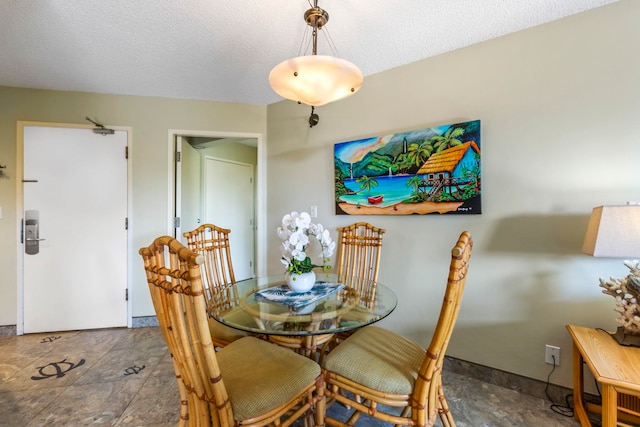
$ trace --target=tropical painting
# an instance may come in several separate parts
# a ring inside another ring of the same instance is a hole
[[[481,161],[480,120],[476,120],[357,140],[335,144],[334,149],[335,177],[335,196],[336,214],[343,215],[475,214],[481,214]]]

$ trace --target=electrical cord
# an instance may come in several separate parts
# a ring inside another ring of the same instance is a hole
[[[550,378],[555,369],[555,356],[551,355],[554,364],[552,369],[548,375],[545,390],[546,397],[551,402],[550,409],[562,416],[569,417],[574,417],[574,411],[572,402],[574,398],[573,393],[571,393],[565,396],[565,404],[563,405],[554,402],[548,391],[550,384]],[[595,400],[584,399],[588,402],[599,405],[601,400],[601,394],[598,382],[594,380],[595,385],[598,395]],[[591,420],[592,426],[595,427],[602,427],[596,420]]]
[[[573,417],[574,415],[573,407],[570,402],[573,398],[573,394],[569,394],[565,396],[565,404],[563,405],[555,402],[550,395],[548,390],[550,385],[550,378],[552,374],[555,370],[556,365],[555,360],[555,356],[552,355],[553,367],[549,374],[548,373],[545,389],[545,394],[548,400],[551,402],[550,409],[560,415],[567,417]]]
[[[549,394],[548,390],[550,383],[550,377],[555,369],[555,356],[551,355],[552,359],[554,363],[551,371],[548,375],[545,390],[546,395],[551,404],[550,408],[555,412],[561,415],[569,417],[573,417],[574,412],[573,407],[568,400],[573,400],[573,394],[568,394],[565,398],[566,405],[562,405],[555,403]],[[601,405],[601,397],[602,399],[599,383],[594,379],[595,388],[597,392],[595,399],[586,399],[584,400],[592,404]],[[601,328],[595,328],[596,330],[607,333],[613,339],[615,339],[611,333]],[[593,426],[594,427],[602,427],[596,420],[590,420]]]

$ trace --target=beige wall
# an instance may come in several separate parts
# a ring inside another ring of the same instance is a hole
[[[311,130],[306,123],[311,109],[288,101],[268,106],[268,222],[273,235],[282,215],[291,210],[308,210],[311,205],[319,205],[318,221],[330,229],[363,219],[386,229],[379,279],[393,288],[399,296],[398,309],[381,323],[426,345],[437,318],[446,277],[449,250],[462,229],[471,231],[475,242],[467,288],[459,321],[448,354],[462,359],[545,381],[551,366],[544,363],[545,344],[561,346],[561,365],[550,380],[570,387],[571,342],[564,326],[569,323],[611,329],[615,328],[614,299],[601,293],[598,277],[623,277],[628,271],[621,261],[591,258],[579,252],[591,208],[603,204],[617,204],[640,199],[640,125],[640,56],[636,53],[640,45],[640,1],[624,0],[604,7],[365,78],[362,89],[354,97],[318,108],[320,123]],[[389,217],[385,216],[335,216],[333,198],[333,144],[349,140],[476,119],[482,120],[482,157],[483,209],[482,215]],[[268,273],[281,271],[275,243],[268,259]]]
[[[154,315],[137,249],[150,243],[153,238],[167,233],[169,193],[169,172],[168,147],[169,129],[266,134],[266,107],[236,104],[130,96],[119,96],[66,92],[46,91],[0,87],[0,164],[8,166],[4,171],[7,177],[0,180],[0,206],[4,212],[0,223],[0,325],[15,325],[17,316],[17,243],[19,218],[16,214],[16,181],[23,178],[16,176],[16,121],[32,121],[86,124],[85,115],[109,126],[127,126],[132,128],[132,146],[129,151],[132,168],[133,213],[130,223],[132,234],[131,296],[133,317]]]
[[[17,240],[15,140],[17,120],[84,124],[87,115],[109,125],[130,126],[133,130],[133,251],[166,231],[168,194],[167,129],[175,129],[268,134],[268,239],[273,239],[282,214],[293,209],[304,210],[318,204],[319,220],[330,229],[363,219],[387,229],[380,278],[399,294],[399,308],[381,324],[426,344],[436,320],[446,275],[449,249],[462,229],[471,230],[475,243],[468,285],[458,325],[449,350],[452,356],[544,381],[551,367],[543,362],[545,343],[561,346],[561,366],[551,377],[552,382],[570,386],[570,341],[563,325],[569,323],[614,329],[613,299],[601,294],[597,277],[621,277],[627,273],[621,261],[590,258],[579,251],[591,207],[640,199],[640,175],[638,171],[640,99],[640,56],[635,53],[640,45],[640,2],[624,0],[611,5],[366,78],[362,90],[352,98],[319,108],[320,124],[310,130],[307,123],[310,108],[285,101],[265,107],[181,100],[0,88],[0,161],[8,178],[0,179],[0,310],[0,326],[16,323]],[[483,215],[427,217],[336,216],[333,211],[333,144],[354,139],[474,119],[482,120]],[[152,314],[138,259],[133,256],[134,316]],[[269,243],[268,274],[281,272],[277,243]]]

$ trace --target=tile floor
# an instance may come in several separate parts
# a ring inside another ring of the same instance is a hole
[[[12,427],[29,426],[143,426],[147,427],[176,426],[178,418],[178,393],[169,355],[158,327],[80,331],[0,337],[0,426]],[[487,383],[452,372],[445,372],[444,381],[450,406],[459,427],[502,427],[519,426],[546,427],[579,426],[575,419],[558,414],[551,410],[549,401]],[[357,426],[388,426],[368,418],[361,418]],[[333,405],[329,413],[340,418],[345,409],[339,405]]]

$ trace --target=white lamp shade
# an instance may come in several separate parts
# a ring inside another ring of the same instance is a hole
[[[640,205],[623,205],[619,206],[600,206],[593,209],[589,222],[583,245],[582,251],[595,257],[630,258],[640,257]]]
[[[359,68],[350,62],[337,57],[318,55],[309,55],[292,58],[284,61],[274,67],[269,75],[269,82],[274,91],[284,98],[306,104],[310,106],[320,106],[350,96],[359,90],[363,81],[363,75]]]

